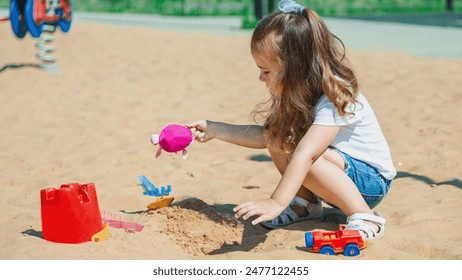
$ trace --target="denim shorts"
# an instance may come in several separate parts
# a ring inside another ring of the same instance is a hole
[[[335,152],[336,151],[342,156],[345,162],[345,172],[355,184],[364,199],[368,205],[371,209],[377,206],[381,202],[388,192],[390,188],[392,181],[385,178],[374,168],[368,164],[362,161],[355,159],[351,157],[347,154],[334,148]]]

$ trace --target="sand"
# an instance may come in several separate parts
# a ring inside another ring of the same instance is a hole
[[[249,37],[196,32],[164,31],[153,29],[80,23],[67,34],[55,33],[55,54],[59,62],[59,73],[51,74],[30,66],[18,66],[37,62],[32,39],[16,40],[11,33],[9,25],[0,25],[0,123],[0,204],[0,260],[110,259],[127,260],[137,259],[220,260],[306,259],[319,260],[348,258],[343,256],[325,256],[307,252],[304,243],[304,232],[311,230],[334,230],[345,220],[341,214],[325,205],[327,215],[324,221],[299,223],[283,229],[269,231],[232,217],[232,207],[244,201],[268,197],[280,178],[266,151],[241,148],[217,141],[191,144],[187,161],[179,155],[164,154],[158,159],[154,159],[155,149],[149,142],[149,134],[158,132],[166,123],[185,123],[204,118],[234,123],[251,123],[250,113],[258,102],[266,100],[267,93],[249,53]],[[462,60],[419,58],[395,52],[348,49],[348,54],[360,81],[361,89],[374,108],[390,145],[398,175],[388,196],[377,209],[387,218],[386,236],[370,244],[357,258],[364,260],[407,260],[462,259],[462,210],[461,104]],[[97,243],[62,244],[46,241],[42,237],[40,189],[55,188],[70,182],[95,183],[101,210],[119,214],[129,221],[145,225],[140,233],[110,228],[111,238]],[[156,198],[143,195],[137,175],[144,175],[158,186],[171,184],[174,201],[171,207],[147,212],[146,206]]]

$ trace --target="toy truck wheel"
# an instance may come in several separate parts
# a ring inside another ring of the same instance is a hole
[[[324,246],[320,249],[319,254],[330,255],[335,255],[335,251],[334,251],[333,247],[329,246]]]
[[[21,19],[21,12],[17,0],[11,0],[9,9],[10,17],[10,21],[12,28],[13,32],[17,38],[24,38],[27,32],[27,27],[25,21]]]
[[[360,254],[360,250],[358,246],[359,245],[353,244],[349,244],[345,246],[344,251],[344,256],[356,256]]]
[[[24,11],[24,15],[27,28],[29,32],[33,38],[39,38],[43,31],[43,27],[45,23],[44,21],[39,19],[40,15],[38,14],[42,12],[45,14],[46,2],[31,0],[26,0],[25,8]]]
[[[312,232],[306,232],[305,235],[305,243],[307,248],[312,248],[314,244],[314,241]]]

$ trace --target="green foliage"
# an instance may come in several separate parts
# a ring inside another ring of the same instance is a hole
[[[170,15],[186,15],[190,16],[209,15],[227,16],[225,15],[241,16],[253,15],[253,11],[254,7],[253,0],[71,0],[72,5],[75,10],[101,12],[120,12],[143,13]],[[427,13],[437,13],[446,12],[446,6],[447,0],[297,0],[299,3],[310,7],[323,16],[347,16],[380,14]],[[462,12],[462,0],[452,0],[455,12]],[[10,0],[0,0],[0,8],[8,8]],[[265,6],[268,0],[262,0]],[[277,3],[279,0],[273,0]]]
[[[335,0],[325,0],[323,1],[301,1],[304,2],[310,3],[310,6],[320,14],[333,16],[337,15],[341,16],[360,15],[383,14],[421,13],[424,12],[445,12],[446,0],[345,0],[341,1]]]
[[[121,12],[144,13],[168,15],[186,15],[190,16],[207,15],[241,15],[244,8],[244,1],[240,0],[73,0],[72,3],[73,7],[77,10],[100,12]]]
[[[137,13],[183,16],[241,16],[243,21],[242,28],[254,28],[258,22],[255,16],[254,5],[254,0],[71,0],[74,11]],[[433,13],[442,13],[446,12],[446,8],[447,0],[297,0],[299,3],[311,8],[322,16],[350,16],[404,14]],[[462,0],[453,0],[454,12],[462,12]],[[9,0],[0,0],[0,8],[8,8]],[[268,0],[262,0],[263,6],[266,10]],[[278,0],[272,0],[276,3],[276,8]]]
[[[80,10],[100,12],[120,12],[147,13],[167,15],[186,15],[190,16],[207,15],[213,15],[222,16],[226,15],[239,16],[244,16],[245,20],[251,22],[254,11],[253,0],[72,0],[71,3],[76,10]],[[310,7],[323,16],[343,16],[362,15],[381,14],[424,13],[438,13],[446,11],[446,0],[298,0],[298,2]],[[455,12],[462,12],[462,0],[453,0]],[[267,0],[263,0],[265,7]]]

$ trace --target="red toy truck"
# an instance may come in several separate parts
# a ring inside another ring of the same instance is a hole
[[[305,237],[306,247],[310,250],[308,251],[321,254],[332,255],[342,253],[346,256],[356,256],[360,254],[360,250],[368,246],[367,241],[364,241],[358,230],[345,230],[340,226],[338,231],[314,231],[305,233]]]

